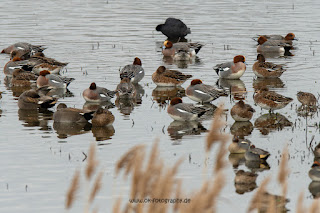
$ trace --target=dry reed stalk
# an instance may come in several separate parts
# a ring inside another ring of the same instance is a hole
[[[112,212],[115,213],[121,213],[121,200],[122,199],[118,198],[113,206],[113,208]]]
[[[304,202],[304,194],[302,191],[299,195],[297,203],[296,212],[297,213],[305,213],[306,211],[306,210],[303,204]]]
[[[263,196],[266,191],[266,187],[270,180],[270,177],[268,177],[264,179],[260,185],[260,186],[255,194],[252,199],[250,203],[250,205],[248,211],[249,212],[253,211],[255,209],[260,209],[263,202]]]
[[[177,185],[176,183],[177,187],[176,188],[175,197],[178,198],[182,197],[181,187],[182,185],[182,180],[177,180]],[[178,208],[179,210],[180,204],[181,203],[177,202],[175,203],[173,208],[174,212],[177,212]]]
[[[277,213],[277,206],[275,198],[273,196],[269,196],[268,206],[267,208],[267,212],[265,213]]]
[[[184,213],[203,212],[211,212],[209,213],[215,212],[215,207],[218,196],[224,186],[225,180],[224,176],[222,172],[219,172],[216,176],[213,181],[205,181],[202,186],[200,190],[198,192],[192,193],[194,195],[190,198],[191,200],[192,201],[188,204],[180,204],[179,207],[178,212]]]
[[[283,150],[280,162],[279,170],[278,175],[278,181],[282,186],[282,196],[286,197],[287,191],[287,177],[289,173],[288,164],[288,147],[286,146]]]
[[[71,207],[74,201],[76,196],[76,192],[77,192],[79,188],[80,172],[77,170],[75,173],[71,182],[71,184],[68,191],[67,190],[66,201],[65,208],[68,209]]]
[[[87,164],[85,172],[85,174],[88,181],[92,176],[98,164],[98,161],[96,159],[96,148],[94,143],[91,143],[89,150]]]
[[[224,142],[228,140],[229,136],[226,135],[228,134],[223,134],[220,132],[221,126],[222,128],[225,124],[225,122],[221,117],[223,113],[223,106],[221,103],[218,108],[216,110],[214,114],[213,122],[212,123],[211,128],[207,136],[206,143],[206,151],[209,152],[213,144],[219,141],[220,141]]]
[[[217,173],[226,166],[227,162],[226,161],[227,148],[226,147],[226,142],[222,142],[221,141],[220,146],[216,159],[215,165],[214,172]]]
[[[155,142],[152,147],[148,162],[146,167],[146,171],[147,171],[141,178],[141,182],[144,183],[145,187],[140,187],[141,191],[141,197],[145,197],[150,193],[150,189],[151,189],[155,186],[151,187],[152,183],[158,184],[157,183],[155,180],[161,173],[161,171],[163,166],[164,165],[160,162],[157,163],[160,165],[156,166],[156,161],[160,158],[159,156],[159,152],[157,144],[158,144],[159,140],[160,139],[156,139]]]
[[[92,203],[95,197],[101,188],[102,184],[102,181],[103,173],[101,170],[97,177],[94,183],[94,185],[89,197],[89,203],[93,204]]]
[[[314,201],[313,201],[311,206],[309,210],[309,213],[319,213],[320,211],[320,199],[318,198],[319,199],[314,199]]]
[[[126,168],[125,174],[124,177],[127,177],[130,171],[133,167],[132,166],[134,162],[134,159],[137,155],[137,153],[144,151],[145,147],[144,145],[137,145],[132,148],[126,153],[123,156],[120,160],[118,160],[115,171],[115,172],[117,176],[119,172],[122,168]]]

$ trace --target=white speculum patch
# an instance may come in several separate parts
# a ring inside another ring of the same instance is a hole
[[[185,113],[190,113],[186,111],[181,109],[176,109],[180,112]]]
[[[195,92],[202,94],[206,94],[206,93],[200,90],[195,90]]]

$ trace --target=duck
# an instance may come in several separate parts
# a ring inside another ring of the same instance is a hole
[[[159,66],[157,70],[152,75],[152,79],[154,83],[158,86],[179,86],[183,84],[186,80],[192,77],[192,75],[186,75],[179,71],[175,70],[170,70],[163,66]]]
[[[248,161],[254,161],[267,160],[267,159],[270,155],[270,153],[269,152],[259,148],[257,148],[253,145],[250,145],[248,149],[245,153],[245,159]]]
[[[18,105],[19,109],[33,110],[38,109],[45,109],[53,107],[56,103],[58,99],[50,96],[45,95],[51,90],[51,89],[47,87],[41,87],[43,88],[31,89],[26,91],[21,94],[18,99]]]
[[[281,95],[273,91],[268,91],[270,90],[266,87],[263,87],[254,92],[256,93],[254,96],[254,102],[262,108],[270,111],[281,109],[283,108],[290,103],[290,102],[294,100],[292,98]]]
[[[170,103],[167,109],[167,112],[172,119],[179,121],[188,121],[197,120],[203,115],[206,113],[207,109],[203,108],[204,107],[199,107],[189,103],[183,103],[182,99],[180,97],[176,97],[172,99],[171,99]]]
[[[255,111],[249,104],[245,104],[243,100],[241,100],[235,104],[231,109],[230,113],[232,117],[235,121],[240,121],[240,122],[244,121],[248,121],[252,119],[253,114]]]
[[[258,41],[257,52],[261,52],[266,53],[270,52],[283,54],[287,51],[289,51],[292,47],[291,45],[279,40],[269,40],[264,36],[260,36],[258,39]]]
[[[120,77],[121,81],[123,78],[129,78],[132,83],[137,83],[140,81],[141,81],[145,74],[144,70],[142,67],[142,63],[140,59],[141,58],[136,57],[131,65],[127,65],[121,69],[120,73]]]
[[[191,33],[191,30],[179,19],[173,18],[169,17],[171,18],[167,18],[164,24],[161,24],[157,25],[156,29],[157,31],[161,31],[164,35],[168,37],[169,40],[175,40],[175,41],[184,39],[185,36]]]
[[[13,51],[24,51],[29,52],[33,54],[37,52],[41,52],[45,50],[46,48],[45,49],[44,45],[33,45],[29,43],[23,42],[18,42],[5,48],[0,52],[2,53],[9,54]]]
[[[187,88],[185,92],[185,93],[191,100],[202,103],[206,103],[215,100],[221,96],[228,96],[228,94],[225,90],[216,88],[210,85],[204,84],[203,83],[200,79],[193,79],[190,84]]]
[[[304,105],[311,106],[316,106],[317,104],[317,100],[316,98],[312,93],[299,91],[297,94],[298,101]]]
[[[196,55],[204,45],[200,43],[192,43],[184,42],[172,43],[171,41],[167,40],[164,43],[164,45],[162,51],[163,56],[168,57],[173,57],[174,60],[179,61],[188,61],[195,57]]]
[[[82,94],[84,99],[88,102],[96,102],[96,103],[108,101],[112,98],[114,97],[117,92],[109,90],[103,87],[98,87],[95,82],[90,83],[90,87],[84,90]]]
[[[259,78],[277,78],[281,76],[285,70],[282,65],[278,65],[271,62],[265,62],[265,58],[262,54],[258,54],[257,56],[257,60],[259,60],[253,64],[252,69],[255,75]]]
[[[57,75],[51,74],[51,72],[47,70],[43,70],[45,71],[41,71],[39,76],[37,79],[37,87],[40,87],[48,85],[53,88],[67,88],[70,83],[74,80],[76,79],[72,78],[64,77]]]
[[[244,73],[246,69],[245,58],[243,55],[238,55],[234,57],[233,62],[229,62],[218,64],[213,68],[216,72],[219,77],[225,79],[240,79],[240,78]]]
[[[291,32],[289,33],[285,36],[279,35],[260,35],[258,36],[263,36],[267,38],[269,40],[280,40],[282,42],[292,45],[292,41],[294,40],[298,40],[295,35],[295,34]]]
[[[29,71],[26,71],[22,69],[18,69],[13,72],[11,81],[11,85],[15,87],[26,87],[30,86],[34,83],[35,83],[38,77],[38,76],[33,73]]]
[[[229,150],[230,154],[244,154],[248,149],[251,144],[250,140],[242,139],[240,141],[238,136],[234,136],[232,142],[228,147],[228,152]]]
[[[98,127],[112,125],[115,119],[114,115],[107,109],[104,109],[100,107],[93,115],[92,121],[92,126],[94,127]]]
[[[320,143],[314,148],[313,153],[315,158],[320,158]]]
[[[40,75],[40,72],[46,70],[50,71],[52,75],[53,74],[59,74],[62,68],[63,68],[69,64],[67,63],[60,62],[52,58],[47,57],[42,53],[36,53],[36,54],[30,57],[27,61],[28,62],[27,64],[32,70],[35,74]]]
[[[23,60],[19,57],[14,57],[14,58],[7,62],[4,67],[3,71],[5,75],[11,77],[14,71],[17,70],[24,68],[25,65],[27,65],[27,61],[25,60]]]
[[[89,121],[88,120],[92,119],[94,111],[85,111],[81,109],[73,108],[68,108],[66,104],[62,103],[60,103],[57,107],[57,108],[53,115],[53,119],[55,123],[86,123]]]
[[[118,84],[116,89],[117,93],[116,93],[118,98],[125,99],[133,99],[136,95],[136,91],[134,86],[129,78],[125,78],[121,79],[121,80],[119,84]]]
[[[308,174],[312,181],[320,181],[320,163],[317,161],[315,161],[312,165],[311,169],[309,170]]]

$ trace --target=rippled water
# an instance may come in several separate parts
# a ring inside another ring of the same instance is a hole
[[[42,113],[26,114],[18,110],[17,99],[19,92],[9,88],[2,71],[0,89],[3,93],[0,102],[0,154],[0,212],[61,212],[64,207],[64,196],[74,171],[83,166],[83,152],[87,152],[89,143],[95,141],[99,145],[98,150],[100,165],[105,171],[104,187],[97,199],[100,209],[110,209],[115,198],[121,195],[125,197],[127,186],[120,181],[114,178],[114,168],[116,160],[131,147],[139,143],[151,144],[156,138],[160,138],[161,154],[169,164],[183,156],[186,159],[179,170],[179,177],[183,179],[185,191],[189,192],[200,186],[203,179],[205,129],[210,128],[211,120],[205,120],[194,126],[182,126],[173,122],[166,112],[166,106],[156,103],[161,93],[151,79],[152,73],[161,65],[180,70],[203,80],[208,84],[216,84],[218,79],[212,68],[215,64],[230,60],[236,55],[241,54],[245,55],[248,63],[247,70],[237,85],[245,86],[248,92],[247,102],[257,110],[248,126],[254,130],[246,137],[258,147],[268,150],[271,154],[268,163],[271,169],[258,172],[257,186],[266,177],[271,175],[273,179],[267,188],[273,193],[280,194],[281,190],[276,181],[276,176],[281,152],[286,143],[289,145],[290,156],[289,165],[290,169],[288,197],[291,201],[287,204],[287,208],[294,212],[298,195],[302,190],[307,204],[313,200],[308,188],[311,182],[307,173],[313,161],[313,154],[308,146],[314,147],[319,140],[319,131],[313,124],[319,121],[317,112],[312,118],[306,119],[298,116],[296,110],[300,105],[296,99],[296,93],[300,90],[318,94],[319,62],[318,26],[320,3],[313,1],[226,1],[220,2],[204,1],[131,1],[29,1],[12,1],[3,0],[1,3],[0,24],[2,31],[0,35],[1,49],[20,40],[34,44],[44,44],[49,48],[44,52],[48,56],[69,64],[63,74],[77,79],[69,85],[70,94],[58,101],[74,107],[82,108],[85,102],[80,93],[93,82],[113,90],[119,82],[118,69],[131,63],[134,57],[140,57],[147,76],[140,83],[140,94],[143,100],[134,104],[125,104],[112,100],[115,106],[110,109],[116,118],[112,129],[93,129],[80,127],[76,132],[53,125],[52,114],[54,110]],[[256,57],[256,44],[251,38],[258,34],[283,34],[294,32],[299,39],[295,44],[294,56],[268,59],[270,61],[287,65],[287,70],[279,80],[268,82],[255,79],[251,67]],[[163,22],[168,17],[180,18],[191,28],[192,34],[188,35],[187,39],[207,44],[200,51],[196,62],[182,69],[173,64],[166,65],[157,46],[166,38],[160,33],[155,31],[155,26]],[[294,103],[278,111],[294,127],[276,128],[270,131],[259,128],[257,122],[259,117],[267,112],[254,105],[252,95],[253,88],[266,83],[279,93],[294,98]],[[249,170],[243,163],[236,168],[229,164],[225,171],[227,183],[218,202],[219,210],[226,212],[245,211],[254,191],[243,194],[237,194],[233,183],[236,169]],[[228,115],[226,132],[235,132],[236,127],[232,118]],[[227,109],[231,108],[235,101],[225,98],[221,98],[213,104],[223,101]],[[0,65],[2,68],[10,58],[5,55],[0,55]],[[78,212],[83,208],[81,198],[72,211]],[[208,163],[209,167],[213,164],[215,157],[215,149],[211,154]],[[183,88],[178,91],[171,91],[183,94]],[[190,81],[181,86],[185,89]],[[192,102],[184,97],[185,102]],[[186,160],[191,156],[191,161]]]

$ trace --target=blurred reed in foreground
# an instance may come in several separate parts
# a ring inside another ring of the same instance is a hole
[[[134,200],[134,202],[124,201],[119,198],[114,203],[112,213],[154,213],[177,212],[185,213],[204,212],[216,212],[216,202],[225,183],[225,179],[223,171],[226,165],[226,144],[230,142],[231,136],[220,131],[225,125],[222,105],[216,110],[210,132],[208,134],[206,144],[206,151],[207,155],[214,144],[219,144],[218,152],[214,166],[214,176],[204,180],[200,189],[188,194],[182,191],[182,180],[177,177],[177,173],[182,160],[182,158],[168,167],[160,155],[157,140],[153,145],[148,157],[146,155],[146,147],[143,145],[138,145],[133,147],[124,154],[118,161],[116,165],[115,172],[117,176],[121,173],[126,178],[131,178],[131,183],[129,199]],[[278,181],[282,189],[282,195],[273,195],[267,192],[266,188],[271,179],[271,176],[263,180],[253,197],[248,207],[248,212],[264,212],[269,213],[288,212],[285,206],[288,201],[286,195],[288,190],[287,179],[289,173],[288,166],[288,150],[286,146],[282,153],[278,176]],[[95,156],[95,146],[91,144],[88,156],[87,165],[84,173],[86,185],[92,182],[98,163]],[[96,176],[95,180],[88,194],[84,212],[87,213],[92,209],[92,204],[99,190],[101,189],[103,173],[100,170]],[[76,171],[66,196],[66,202],[65,206],[68,210],[75,201],[76,194],[78,190],[83,184],[80,183],[80,172]],[[297,213],[313,212],[312,213],[320,212],[319,200],[315,199],[309,210],[303,206],[303,194],[300,194],[297,204]],[[169,199],[171,198],[188,198],[191,202],[176,202],[172,203],[160,202],[161,199]],[[152,200],[154,198],[159,199],[159,202],[143,202]],[[98,212],[97,208],[91,212]]]

